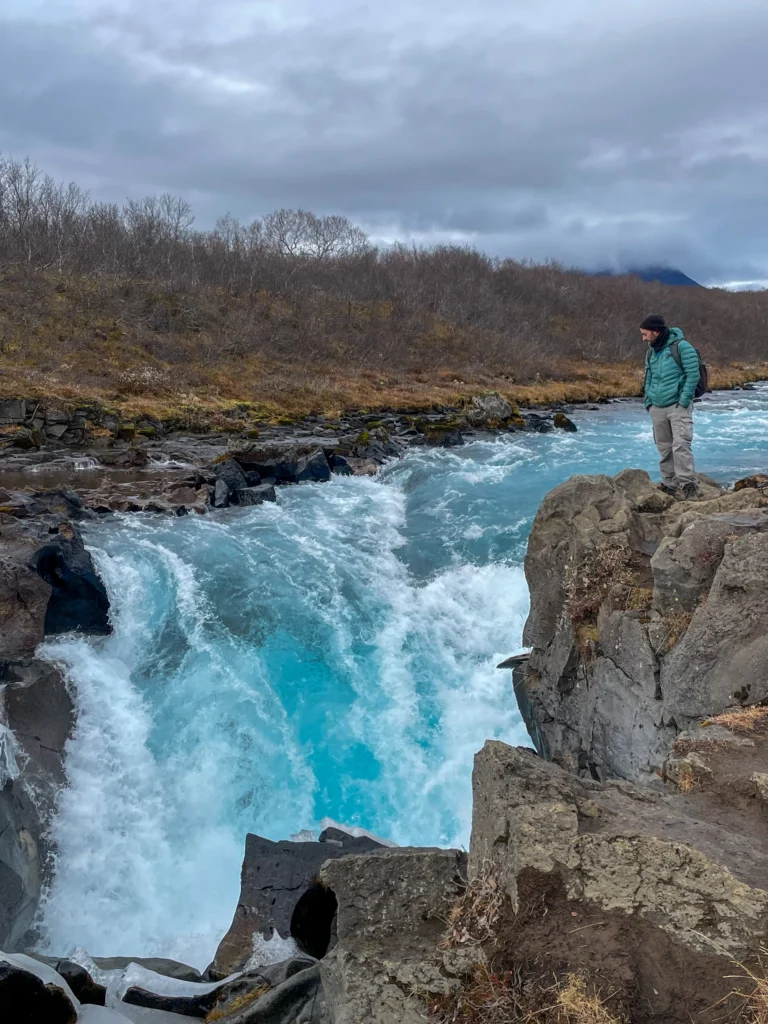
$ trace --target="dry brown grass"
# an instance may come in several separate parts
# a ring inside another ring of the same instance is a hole
[[[753,967],[734,960],[734,964],[740,973],[733,979],[742,983],[730,994],[742,1001],[739,1013],[736,1019],[742,1024],[768,1024],[768,948],[762,945]],[[745,996],[744,991],[745,986],[750,989]]]
[[[435,998],[428,1003],[429,1018],[436,1024],[545,1024],[624,1024],[625,1016],[610,1011],[599,991],[592,989],[582,976],[571,973],[562,982],[544,986],[541,981],[528,977],[522,969],[495,971],[485,966],[477,966],[461,987],[449,995]]]
[[[681,609],[666,616],[664,620],[666,631],[658,645],[655,653],[662,656],[670,652],[679,642],[687,631],[692,621],[693,613]]]
[[[605,1000],[601,999],[599,992],[591,991],[582,976],[575,974],[570,974],[566,980],[564,987],[557,992],[557,1000],[558,1006],[562,1011],[567,1024],[616,1024],[624,1018],[613,1013],[607,1008]]]
[[[582,623],[594,620],[603,602],[613,588],[618,585],[633,586],[637,583],[637,573],[632,563],[633,557],[629,548],[618,544],[606,543],[586,555],[579,563],[568,566],[566,572],[565,586],[567,598],[567,612],[575,628]]]
[[[678,791],[682,794],[689,794],[699,785],[699,778],[692,764],[685,762],[680,768],[678,773],[677,784]]]
[[[768,706],[752,706],[725,712],[704,721],[704,725],[718,725],[737,733],[746,733],[768,729]]]
[[[322,274],[316,287],[308,277],[299,290],[283,296],[263,290],[235,293],[209,286],[187,291],[161,281],[30,273],[0,276],[0,397],[24,397],[73,405],[96,402],[120,412],[123,417],[208,423],[213,416],[228,417],[234,406],[245,405],[252,420],[320,413],[332,416],[351,409],[428,409],[436,405],[457,407],[470,395],[494,389],[519,406],[586,401],[641,394],[643,374],[641,346],[627,326],[627,342],[613,354],[594,358],[601,334],[586,344],[578,335],[578,317],[563,334],[559,320],[535,299],[535,286],[557,289],[558,276],[519,271],[534,290],[520,299],[539,312],[541,322],[523,338],[506,332],[520,320],[505,314],[494,327],[449,320],[426,305],[405,314],[374,298],[356,303],[342,302]],[[711,369],[713,387],[724,387],[768,377],[768,363],[734,363]],[[601,310],[606,302],[624,302],[612,282],[568,276],[567,280],[599,293]],[[196,313],[157,321],[158,308]]]
[[[445,950],[471,945],[480,945],[494,939],[503,910],[505,898],[492,872],[490,865],[484,864],[479,876],[466,884],[457,900],[452,904],[446,919],[446,931],[439,948]]]

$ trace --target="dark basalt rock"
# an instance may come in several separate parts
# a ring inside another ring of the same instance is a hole
[[[294,923],[294,915],[303,896],[315,886],[321,866],[327,861],[356,853],[364,853],[386,849],[368,837],[354,838],[346,833],[327,830],[318,842],[274,842],[252,834],[248,834],[241,878],[241,894],[231,927],[217,951],[212,968],[225,976],[241,969],[251,955],[254,934],[269,939],[275,931],[283,938],[294,937],[294,924],[299,923],[299,939],[305,935],[304,946],[312,945],[313,955],[323,954],[321,932],[330,942],[331,922],[334,911],[330,900],[312,899],[306,909],[322,910],[323,914],[304,914],[300,911]]]
[[[33,973],[22,969],[5,961],[0,960],[0,1020],[9,1024],[75,1024],[78,1015],[73,1004],[63,989],[45,983]]]
[[[231,458],[215,464],[213,468],[217,482],[222,481],[226,486],[229,494],[250,485],[244,472],[235,459]]]
[[[323,1020],[320,1016],[310,1016],[314,1012],[319,1013],[323,1001],[319,986],[319,973],[313,958],[296,957],[278,964],[266,966],[256,971],[248,972],[210,992],[180,996],[161,995],[139,987],[129,988],[122,1000],[128,1004],[190,1017],[204,1018],[215,1012],[216,1019],[225,1022],[262,1022],[266,1024],[292,1024],[296,1020],[308,1022]]]
[[[69,536],[60,532],[56,539],[40,548],[33,557],[32,564],[38,574],[52,589],[45,616],[44,629],[46,636],[70,632],[104,635],[111,632],[109,617],[109,601],[106,590],[79,535],[71,531]]]
[[[257,486],[242,488],[233,493],[233,499],[235,503],[241,506],[257,506],[267,501],[276,502],[276,494],[274,486],[270,484],[265,483]]]
[[[295,479],[297,483],[306,482],[327,482],[331,476],[331,468],[325,454],[320,448],[308,455],[301,457],[297,463]]]
[[[569,432],[577,432],[577,428],[571,419],[562,412],[557,412],[554,417],[554,427]]]
[[[554,428],[550,420],[546,417],[536,413],[527,413],[523,416],[525,423],[525,429],[532,432],[543,433],[551,432]]]
[[[87,970],[80,965],[68,960],[61,960],[56,963],[55,969],[69,986],[75,996],[82,1004],[104,1006],[106,1001],[106,988],[95,982]]]
[[[330,457],[329,462],[331,469],[334,474],[352,476],[353,475],[353,470],[348,461],[344,456],[334,453]]]

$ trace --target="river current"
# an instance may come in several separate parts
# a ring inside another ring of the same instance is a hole
[[[658,473],[649,420],[639,403],[626,402],[574,414],[579,433],[515,434],[450,450],[414,450],[375,478],[336,478],[328,484],[282,488],[276,504],[178,520],[149,516],[118,516],[88,527],[86,539],[110,593],[115,634],[96,640],[64,638],[46,644],[41,653],[64,666],[78,703],[78,725],[67,751],[67,783],[52,831],[58,848],[57,872],[41,919],[45,947],[63,956],[79,945],[94,955],[167,955],[204,968],[236,909],[245,835],[250,830],[276,840],[320,827],[324,817],[370,830],[399,844],[467,845],[470,831],[472,757],[487,738],[527,743],[507,672],[496,670],[497,662],[518,651],[529,601],[522,565],[529,528],[544,494],[574,473],[615,473],[629,465]],[[768,467],[768,384],[753,391],[710,396],[695,409],[697,468],[724,482]]]

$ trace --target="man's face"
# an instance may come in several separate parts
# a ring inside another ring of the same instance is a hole
[[[643,339],[647,344],[651,345],[658,339],[660,332],[643,329],[641,329],[641,334]]]

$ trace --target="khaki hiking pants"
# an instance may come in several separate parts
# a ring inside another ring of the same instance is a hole
[[[661,457],[660,466],[663,483],[671,488],[688,484],[698,485],[692,450],[693,430],[693,403],[686,409],[678,405],[666,407],[651,406],[649,411],[652,419],[654,439]]]

